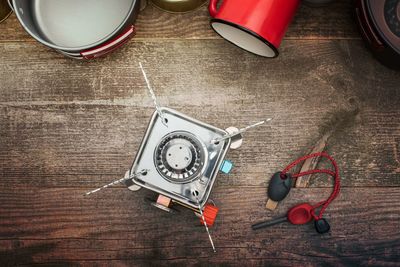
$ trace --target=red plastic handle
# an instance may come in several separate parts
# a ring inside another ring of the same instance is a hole
[[[206,203],[205,209],[204,207],[203,213],[207,226],[209,227],[213,226],[214,223],[216,219],[219,209],[219,208],[213,205],[207,204]],[[200,220],[201,224],[204,224],[204,222],[202,218]]]
[[[103,44],[92,49],[91,49],[81,52],[81,56],[85,59],[91,59],[103,56],[117,49],[123,45],[131,38],[135,35],[136,31],[134,25],[129,26],[125,31],[115,38]]]
[[[212,17],[215,17],[216,16],[218,12],[217,7],[219,0],[210,0],[209,7],[209,12]]]

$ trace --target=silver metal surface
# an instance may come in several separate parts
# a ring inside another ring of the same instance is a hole
[[[211,140],[212,143],[216,144],[224,140],[233,138],[235,136],[243,133],[252,128],[256,127],[272,120],[272,118],[268,118],[267,120],[258,122],[258,123],[253,124],[239,130],[237,132],[229,133],[222,137]]]
[[[192,156],[196,155],[192,153],[192,149],[194,149],[194,148],[191,144],[191,143],[183,139],[174,139],[169,143],[169,147],[166,151],[166,162],[173,170],[178,171],[182,171],[186,169],[190,164],[190,163],[196,159],[197,158]],[[170,143],[175,143],[173,144]]]
[[[240,148],[243,142],[243,138],[241,134],[235,134],[235,133],[239,132],[239,129],[235,127],[230,127],[225,130],[231,135],[232,134],[234,134],[231,139],[231,143],[230,148],[232,149],[236,149]]]
[[[193,193],[193,194],[196,198],[198,205],[200,214],[203,221],[203,225],[204,225],[209,238],[210,242],[212,246],[213,252],[216,253],[216,249],[212,238],[208,228],[206,220],[203,213],[202,208],[200,205],[199,200],[196,193]],[[198,191],[193,191],[196,192]]]
[[[158,112],[154,112],[146,133],[143,140],[130,172],[135,173],[139,170],[146,169],[150,170],[148,175],[134,178],[132,181],[139,186],[149,189],[195,209],[200,205],[202,207],[206,204],[220,167],[230,146],[231,140],[227,139],[215,144],[211,142],[213,139],[220,138],[228,134],[226,131],[196,120],[174,110],[166,108],[161,108],[162,113],[168,121],[168,128],[163,125],[159,117]],[[198,191],[198,196],[193,196],[192,191]],[[185,157],[189,158],[190,163],[186,163]],[[171,158],[168,158],[168,154],[171,154]],[[197,197],[199,198],[199,205],[197,202]]]
[[[137,191],[141,189],[141,187],[133,183],[132,179],[128,179],[130,175],[130,171],[128,171],[130,170],[126,171],[124,177],[127,178],[123,183],[127,186],[129,190],[133,191]]]
[[[141,170],[140,172],[131,174],[127,178],[126,174],[123,178],[121,178],[103,186],[93,190],[86,193],[84,194],[87,196],[91,194],[95,193],[99,191],[115,185],[120,183],[124,183],[125,181],[133,179],[133,177],[139,176],[142,175],[148,175],[146,174],[150,171],[148,170]]]
[[[205,164],[207,164],[208,155],[204,148],[204,144],[193,135],[187,132],[177,131],[178,132],[173,132],[164,137],[155,150],[154,157],[155,165],[159,173],[166,179],[175,183],[186,183],[198,177],[201,173]]]
[[[153,90],[147,77],[147,75],[143,67],[141,62],[139,62],[139,66],[141,70],[147,86],[149,92],[153,100],[153,102],[160,118],[165,126],[168,127],[167,122],[161,111],[161,109],[158,103],[157,99]]]
[[[68,52],[79,51],[89,49],[100,45],[118,34],[128,23],[132,24],[138,12],[139,8],[139,0],[120,0],[116,1],[102,0],[12,0],[17,16],[24,28],[37,40],[50,47]]]
[[[175,213],[173,212],[175,211],[170,208],[159,204],[155,202],[152,202],[149,204],[153,205],[153,206],[158,208],[169,213]]]

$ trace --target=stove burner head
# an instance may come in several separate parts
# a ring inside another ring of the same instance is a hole
[[[187,183],[201,176],[203,168],[205,164],[206,156],[202,143],[193,135],[184,131],[176,131],[165,136],[161,141],[155,150],[154,157],[155,165],[160,175],[167,180],[174,183]]]

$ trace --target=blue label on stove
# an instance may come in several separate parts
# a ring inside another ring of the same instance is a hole
[[[224,160],[220,168],[220,172],[221,171],[226,174],[229,174],[231,171],[233,167],[233,163],[229,160]]]

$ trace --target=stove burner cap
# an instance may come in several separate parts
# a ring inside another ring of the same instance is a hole
[[[174,183],[186,183],[200,177],[205,161],[205,152],[202,143],[193,135],[187,132],[181,131],[173,132],[164,137],[156,148],[154,158],[156,167],[161,176],[167,180]]]

